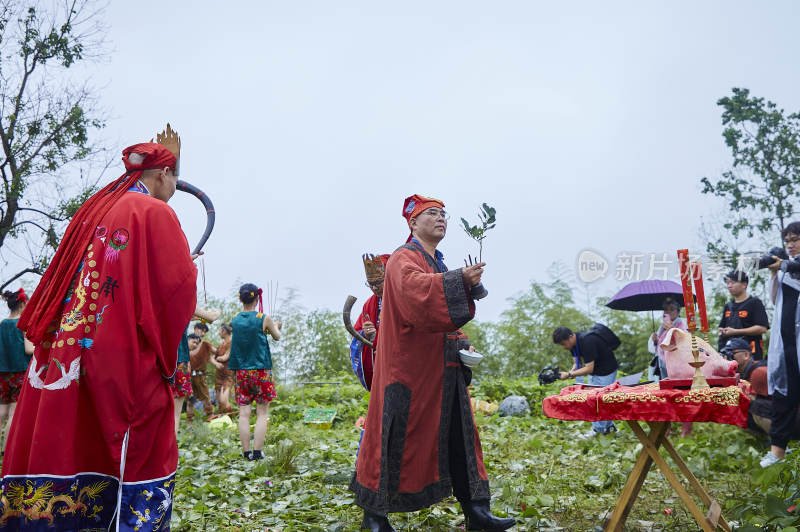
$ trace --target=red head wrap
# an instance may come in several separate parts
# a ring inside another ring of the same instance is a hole
[[[410,221],[428,208],[434,207],[442,209],[444,208],[444,202],[434,198],[429,198],[415,194],[406,198],[404,201],[402,216],[406,219],[410,226]],[[407,242],[411,240],[412,235],[409,235]]]
[[[139,172],[150,169],[169,167],[174,170],[177,163],[176,156],[161,144],[149,142],[132,145],[124,150],[122,159],[125,165],[127,172]]]
[[[165,147],[156,143],[140,143],[124,149],[122,158],[127,172],[90,197],[76,212],[66,230],[58,249],[20,318],[18,328],[25,331],[27,338],[35,344],[41,343],[49,327],[54,326],[61,312],[63,300],[74,275],[93,236],[95,229],[105,215],[116,202],[141,176],[144,170],[167,167],[174,168],[177,162],[176,157]]]

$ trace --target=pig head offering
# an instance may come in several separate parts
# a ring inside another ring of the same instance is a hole
[[[673,379],[692,378],[695,370],[689,363],[694,361],[692,350],[692,339],[690,333],[677,328],[672,328],[665,335],[660,345],[664,352],[668,376]],[[697,343],[699,354],[699,360],[706,362],[700,369],[706,378],[715,377],[731,377],[735,375],[738,365],[736,361],[729,361],[724,358],[705,341],[698,336]]]

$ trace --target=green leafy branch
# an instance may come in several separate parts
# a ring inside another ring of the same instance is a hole
[[[483,203],[479,213],[479,224],[475,225],[471,225],[466,219],[462,218],[461,219],[465,232],[473,239],[479,243],[479,262],[482,262],[482,243],[486,236],[487,231],[495,227],[496,223],[496,208],[490,207],[487,203]]]

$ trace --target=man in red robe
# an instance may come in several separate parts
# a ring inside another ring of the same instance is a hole
[[[179,340],[196,306],[196,270],[178,219],[167,203],[176,188],[177,137],[168,126],[167,135],[173,137],[173,151],[158,143],[135,144],[122,152],[127,173],[87,200],[73,218],[57,252],[18,324],[36,346],[23,387],[2,465],[2,501],[0,509],[0,530],[168,530],[178,457],[173,416],[173,400],[169,382],[175,371]]]
[[[379,327],[385,274],[385,266],[389,258],[388,254],[376,256],[365,253],[362,257],[365,268],[367,283],[373,294],[364,304],[360,315],[354,326],[354,330],[363,335],[372,342],[373,346],[377,349],[377,336]],[[350,350],[350,357],[354,372],[366,390],[370,391],[373,373],[374,357],[373,349],[356,338],[352,339]]]
[[[475,305],[469,289],[480,281],[484,263],[448,271],[436,246],[446,236],[447,216],[441,201],[415,195],[406,199],[402,212],[412,232],[407,243],[394,252],[388,262],[384,284],[379,353],[376,359],[366,425],[350,489],[355,493],[355,503],[364,509],[362,528],[382,532],[394,530],[387,520],[387,513],[414,511],[438,502],[453,493],[462,505],[468,530],[506,530],[516,522],[512,519],[497,519],[489,510],[489,485],[467,389],[472,372],[461,363],[459,349],[473,350],[459,328],[474,318]]]

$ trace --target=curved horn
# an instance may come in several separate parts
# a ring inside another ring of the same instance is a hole
[[[343,320],[346,330],[357,340],[374,349],[373,343],[357,332],[353,327],[351,323],[351,309],[357,299],[355,296],[348,295],[343,310]]]
[[[191,253],[194,255],[200,252],[210,236],[215,224],[215,210],[213,204],[208,196],[198,188],[191,184],[182,180],[178,180],[176,189],[191,194],[199,199],[203,204],[206,209],[207,218],[207,222],[205,230],[198,243]]]

